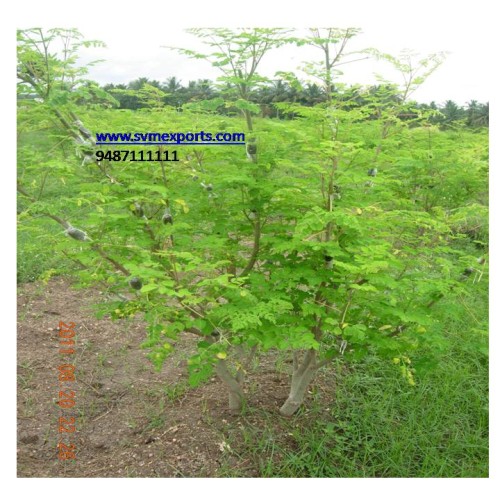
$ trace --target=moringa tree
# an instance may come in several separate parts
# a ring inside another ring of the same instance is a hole
[[[190,382],[200,383],[216,371],[228,388],[230,409],[240,409],[244,401],[243,380],[254,351],[276,349],[290,352],[293,368],[289,395],[280,412],[291,416],[303,402],[308,387],[320,368],[335,359],[356,359],[370,351],[395,358],[409,383],[414,383],[409,353],[423,343],[436,339],[439,326],[429,311],[442,296],[453,294],[462,287],[462,270],[467,256],[450,255],[450,231],[444,211],[427,212],[394,188],[398,181],[372,171],[377,144],[365,120],[374,111],[370,106],[350,109],[332,99],[309,108],[296,103],[278,105],[297,118],[287,123],[254,120],[259,109],[251,100],[252,91],[266,79],[258,74],[259,64],[268,51],[294,39],[285,30],[194,30],[211,49],[205,54],[182,50],[188,56],[207,59],[223,71],[222,80],[228,91],[226,99],[201,100],[183,107],[183,114],[166,108],[154,113],[138,110],[131,116],[120,113],[91,115],[77,101],[103,106],[110,97],[78,82],[74,59],[48,52],[46,34],[36,31],[20,32],[20,93],[37,95],[28,106],[38,113],[36,121],[53,124],[56,140],[75,145],[85,161],[57,157],[56,146],[42,162],[29,147],[19,155],[20,221],[35,215],[46,215],[63,227],[68,238],[53,244],[79,263],[82,283],[99,283],[120,298],[103,304],[101,309],[118,319],[141,313],[148,324],[148,337],[144,344],[157,368],[169,357],[179,336],[190,333],[197,339],[197,351],[189,360]],[[182,130],[240,129],[239,123],[216,113],[222,105],[241,111],[248,132],[246,152],[237,147],[185,150],[180,162],[144,162],[138,168],[104,159],[96,162],[91,130],[144,131],[161,122]],[[47,186],[67,184],[76,187],[54,200],[47,195]],[[21,127],[29,127],[33,116],[20,111]],[[66,214],[71,206],[81,207],[71,224]],[[162,96],[147,93],[156,108]],[[79,34],[72,33],[75,44],[82,42]]]

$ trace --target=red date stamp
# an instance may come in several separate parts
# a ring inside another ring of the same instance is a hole
[[[58,431],[59,437],[57,447],[59,460],[76,460],[76,444],[69,442],[64,442],[66,437],[71,441],[71,435],[76,432],[76,416],[65,413],[69,411],[73,411],[76,404],[76,392],[73,388],[72,384],[76,382],[75,371],[75,366],[73,363],[73,357],[75,354],[75,340],[76,334],[74,330],[76,325],[72,322],[68,324],[60,321],[58,330],[59,332],[59,352],[65,362],[57,366],[59,387],[57,403],[61,411],[58,421]]]

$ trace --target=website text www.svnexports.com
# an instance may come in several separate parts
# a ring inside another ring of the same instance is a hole
[[[241,132],[221,132],[213,133],[201,131],[197,132],[181,132],[171,133],[157,132],[111,133],[107,132],[97,133],[95,144],[99,146],[182,146],[187,145],[191,146],[202,145],[245,145],[245,134]],[[129,150],[118,149],[105,151],[100,150],[95,153],[97,161],[107,160],[112,161],[160,161],[179,161],[176,151],[164,150],[160,147],[157,151]]]
[[[178,146],[185,145],[245,145],[245,134],[241,132],[221,132],[213,133],[202,131],[197,132],[175,133],[148,132],[144,133],[96,133],[96,145],[160,145],[174,145]]]

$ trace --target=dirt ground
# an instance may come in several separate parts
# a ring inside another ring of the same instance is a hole
[[[276,355],[267,355],[261,361],[259,370],[249,376],[247,402],[260,410],[246,415],[233,415],[227,408],[227,393],[219,379],[213,378],[206,385],[193,389],[187,385],[186,360],[196,344],[196,338],[188,333],[177,342],[175,354],[167,360],[161,372],[155,372],[140,344],[146,337],[145,324],[137,320],[96,320],[91,304],[105,299],[98,291],[90,289],[72,289],[68,280],[57,278],[47,283],[29,283],[18,288],[18,477],[220,477],[228,474],[255,478],[258,474],[256,463],[232,449],[229,443],[239,439],[245,430],[277,425],[276,431],[285,433],[290,421],[277,416],[278,409],[287,396],[288,375],[275,371]],[[61,358],[72,359],[59,353],[58,321],[74,322],[77,336],[73,363],[76,368],[76,382],[66,382],[66,388],[75,391],[75,406],[69,410],[58,407],[60,384],[58,377]],[[58,460],[57,445],[60,441],[76,445],[76,460]],[[74,433],[59,433],[58,421],[60,417],[76,417]]]

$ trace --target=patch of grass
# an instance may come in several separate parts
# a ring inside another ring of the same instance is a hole
[[[436,372],[420,380],[416,387],[410,387],[386,365],[376,360],[370,360],[358,366],[342,382],[338,391],[336,405],[329,419],[311,417],[311,426],[305,427],[294,433],[297,450],[284,450],[284,459],[273,472],[277,476],[295,477],[485,477],[488,473],[488,417],[484,375],[473,366],[450,360],[442,365]]]
[[[108,366],[108,360],[109,362],[107,355],[102,353],[98,353],[97,356],[97,363],[99,367],[103,368],[107,368]]]
[[[20,401],[21,414],[23,418],[33,418],[36,414],[35,401],[34,399],[30,394],[23,396],[21,403]]]
[[[17,260],[17,279],[19,283],[33,282],[40,278],[42,274],[55,266],[55,261],[53,252],[46,246],[37,241],[28,231],[20,231],[18,235]]]
[[[29,361],[19,362],[17,378],[18,376],[18,387],[22,389],[27,389],[31,387],[33,380],[35,376],[35,368],[32,362]]]
[[[463,307],[461,316],[450,314],[445,335],[448,342],[446,351],[439,356],[440,362],[432,371],[418,374],[416,386],[410,386],[391,362],[370,357],[350,367],[347,372],[335,371],[336,387],[335,401],[327,412],[321,400],[321,391],[297,415],[290,419],[253,410],[252,424],[230,430],[228,439],[238,463],[251,464],[259,477],[488,477],[488,372],[487,339],[481,332],[483,325],[473,322],[470,316],[471,310],[476,318],[487,318],[486,303],[480,294]],[[237,477],[245,476],[247,467],[240,469],[233,467],[222,467],[223,475]],[[447,304],[443,304],[441,314],[450,310]]]
[[[173,402],[179,399],[189,391],[190,387],[188,383],[184,381],[181,382],[167,385],[163,388],[163,392],[169,401]]]
[[[166,418],[164,401],[160,400],[158,406],[148,412],[148,423],[145,430],[151,430],[161,428],[165,425]]]
[[[60,226],[49,220],[39,217],[34,221],[28,222],[24,221],[18,232],[17,241],[17,279],[18,283],[24,283],[47,279],[55,275],[66,274],[70,274],[74,267],[73,263],[54,251],[53,239],[63,237],[63,232]]]

